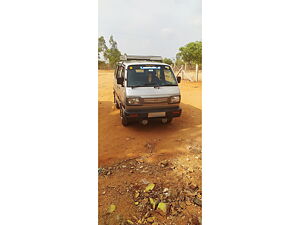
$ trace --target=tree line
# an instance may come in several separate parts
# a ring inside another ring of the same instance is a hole
[[[179,51],[176,55],[175,59],[165,58],[163,60],[164,63],[175,66],[181,66],[185,64],[190,65],[199,65],[200,69],[202,68],[202,42],[200,41],[194,41],[196,42],[191,42],[183,46],[178,49]],[[114,39],[112,35],[111,35],[109,39],[109,48],[106,44],[105,38],[102,36],[98,38],[98,62],[99,68],[107,64],[111,67],[109,68],[114,68],[117,62],[119,61],[121,54],[120,50],[118,49],[118,45],[116,41]],[[104,61],[100,59],[103,57]]]
[[[101,66],[101,64],[106,64],[106,62],[107,60],[111,68],[114,68],[115,64],[119,61],[121,54],[121,53],[118,48],[117,43],[113,38],[112,34],[109,39],[109,42],[110,48],[107,47],[106,42],[103,36],[99,37],[98,40],[98,60],[99,64],[97,65]],[[105,61],[101,61],[101,56],[103,56],[105,60]]]

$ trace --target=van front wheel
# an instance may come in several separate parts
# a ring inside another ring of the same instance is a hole
[[[124,114],[124,113],[121,107],[120,111],[121,121],[123,126],[128,126],[129,123],[128,120]]]

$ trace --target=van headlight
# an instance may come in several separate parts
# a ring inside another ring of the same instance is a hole
[[[127,98],[127,104],[130,105],[141,105],[141,98],[137,97],[129,97],[131,98]]]
[[[172,104],[176,103],[180,103],[181,97],[179,96],[171,96],[169,100],[169,103]]]

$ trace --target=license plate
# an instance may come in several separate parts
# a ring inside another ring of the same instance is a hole
[[[148,113],[148,117],[165,117],[166,116],[166,112],[155,112],[151,113]]]

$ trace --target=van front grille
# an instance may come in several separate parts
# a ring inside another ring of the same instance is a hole
[[[143,100],[144,104],[157,104],[164,103],[168,103],[168,98],[166,97],[162,97],[164,98],[144,98]]]

